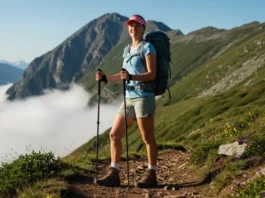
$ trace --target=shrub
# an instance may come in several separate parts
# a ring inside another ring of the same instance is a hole
[[[241,157],[247,157],[245,158],[249,157],[260,156],[264,156],[265,152],[265,134],[261,133],[262,134],[258,134],[255,136],[253,138],[250,142],[248,146],[247,145],[246,150],[243,156]]]
[[[218,149],[221,144],[221,141],[219,140],[212,140],[205,142],[200,145],[197,149],[192,152],[190,159],[192,164],[199,165],[199,166],[203,165],[206,161],[211,150]]]
[[[56,174],[61,168],[62,164],[59,158],[57,160],[51,152],[48,153],[44,153],[32,151],[32,154],[19,155],[18,159],[9,164],[7,163],[2,163],[2,166],[0,168],[0,194],[14,194],[17,188],[30,184],[38,180],[50,177]]]

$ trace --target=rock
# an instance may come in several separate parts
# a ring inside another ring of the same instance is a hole
[[[150,198],[149,194],[147,194],[149,193],[145,194],[145,198]]]
[[[163,197],[163,193],[161,192],[159,192],[158,191],[157,196],[162,197]]]
[[[189,163],[187,162],[183,164],[178,167],[178,169],[185,168],[185,166]]]
[[[165,186],[164,189],[166,191],[168,191],[170,187],[169,186]]]
[[[164,181],[164,178],[159,175],[157,175],[157,179],[160,181]]]
[[[244,144],[246,143],[240,145],[238,142],[233,142],[235,143],[229,144],[221,145],[219,148],[218,154],[231,156],[239,158],[244,152],[247,145],[248,144]]]
[[[169,182],[174,181],[174,178],[170,177],[168,180]]]
[[[143,165],[139,165],[137,168],[137,170],[144,170],[145,169]]]

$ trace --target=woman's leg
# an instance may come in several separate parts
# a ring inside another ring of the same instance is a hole
[[[146,146],[148,157],[148,165],[155,166],[156,166],[157,162],[158,149],[157,146],[154,133],[154,117],[150,115],[146,116],[148,117],[141,118],[137,118],[137,122],[142,135],[142,138]]]
[[[125,132],[124,123],[124,116],[119,114],[118,114],[115,119],[110,134],[110,138],[111,146],[110,144],[111,156],[111,162],[114,163],[119,163],[122,153],[122,145],[121,140]],[[128,127],[132,125],[133,121],[134,121],[133,118],[127,117],[127,125]]]
[[[143,179],[136,183],[136,187],[145,188],[156,187],[157,185],[156,169],[158,150],[154,133],[154,117],[150,115],[146,116],[148,117],[142,118],[137,118],[138,125],[140,129],[142,136],[144,143],[145,141],[148,157],[148,171],[146,172],[146,176],[142,178]]]
[[[124,116],[120,114],[118,114],[115,119],[110,133],[110,137],[111,145],[110,143],[111,161],[111,167],[109,172],[103,177],[95,181],[96,183],[97,184],[105,186],[119,186],[120,184],[119,169],[119,165],[117,164],[121,161],[120,160],[122,152],[122,148],[121,139],[125,132],[124,125]],[[128,116],[127,121],[127,125],[128,127],[132,124],[134,120]]]

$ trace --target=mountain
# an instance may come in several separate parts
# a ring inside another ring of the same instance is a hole
[[[115,48],[118,46],[122,48],[130,42],[125,22],[129,19],[116,13],[112,13],[110,14],[106,14],[98,18],[93,20],[87,24],[68,38],[54,49],[35,59],[30,63],[28,68],[26,69],[22,79],[14,84],[7,92],[10,100],[18,98],[24,98],[29,96],[42,94],[43,90],[48,88],[67,89],[71,82],[80,82],[80,79],[89,73],[94,73],[101,63],[106,59],[106,55],[110,53]],[[170,31],[172,35],[178,35],[183,33],[179,30],[175,32],[161,22],[147,21],[148,27],[147,31],[157,30]],[[112,61],[117,57],[121,56],[122,50],[121,50],[112,57]]]
[[[0,63],[3,63],[11,65],[23,70],[24,70],[28,67],[29,63],[25,62],[26,61],[20,60],[15,62],[11,62],[4,60],[0,60]]]
[[[9,83],[13,83],[17,81],[18,81],[21,76],[23,72],[23,70],[17,68],[7,64],[1,63],[0,64],[0,85],[1,85]]]

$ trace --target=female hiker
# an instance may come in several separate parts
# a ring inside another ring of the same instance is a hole
[[[126,22],[129,34],[131,37],[133,43],[124,49],[124,55],[123,68],[127,70],[114,75],[105,76],[102,72],[96,72],[96,81],[106,77],[109,82],[120,82],[124,80],[131,80],[126,86],[126,100],[127,122],[128,128],[136,120],[141,132],[142,138],[146,146],[148,156],[148,169],[144,178],[140,181],[136,183],[136,186],[142,188],[157,187],[156,168],[158,151],[154,133],[154,118],[156,106],[155,96],[153,92],[148,92],[143,88],[148,86],[148,82],[153,81],[156,76],[156,52],[154,46],[150,43],[145,43],[142,47],[146,62],[146,67],[141,58],[141,56],[137,55],[141,46],[146,26],[144,18],[139,15],[134,15]],[[119,164],[122,153],[122,145],[121,140],[125,132],[124,125],[124,104],[121,104],[113,124],[110,134],[110,140],[111,144],[110,148],[111,152],[111,164],[109,173],[95,182],[99,185],[108,186],[120,186],[119,168]]]

